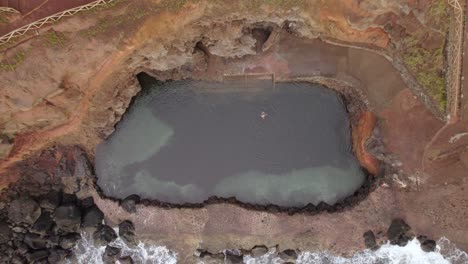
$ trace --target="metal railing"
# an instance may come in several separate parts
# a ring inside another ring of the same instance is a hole
[[[14,38],[24,35],[28,32],[32,30],[38,29],[47,24],[55,22],[61,19],[61,18],[71,16],[79,12],[89,10],[94,8],[98,6],[102,6],[114,1],[116,0],[98,0],[88,4],[69,9],[53,15],[40,19],[34,22],[27,25],[21,27],[10,32],[5,35],[0,37],[0,45],[7,43]]]
[[[461,103],[460,101],[461,97],[461,85],[462,65],[463,53],[464,9],[459,0],[448,0],[449,5],[452,7],[452,18],[450,28],[448,46],[448,57],[447,88],[447,104],[449,116],[448,123],[456,123],[459,119]]]
[[[20,13],[19,11],[13,8],[7,7],[0,7],[0,12],[9,12],[16,13]]]

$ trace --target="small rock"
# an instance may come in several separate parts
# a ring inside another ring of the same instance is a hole
[[[73,248],[76,244],[81,238],[80,234],[76,233],[70,233],[60,238],[59,246],[64,249],[69,249]]]
[[[287,249],[279,253],[279,257],[283,260],[287,262],[289,261],[294,262],[297,258],[297,254],[295,250],[289,249]]]
[[[8,216],[12,222],[17,224],[21,223],[25,223],[31,225],[38,219],[41,214],[41,209],[37,203],[33,200],[28,198],[20,198],[11,202],[8,209]]]
[[[266,246],[262,245],[260,246],[256,246],[251,249],[250,254],[252,257],[256,258],[264,255],[268,253],[268,248]]]
[[[84,214],[82,223],[82,227],[87,228],[94,228],[96,229],[101,225],[104,218],[104,213],[96,206],[94,205],[86,209]]]
[[[106,225],[102,225],[98,230],[93,233],[93,237],[96,244],[99,245],[106,245],[111,242],[115,240],[117,237],[117,235],[114,230],[110,227]]]
[[[376,250],[378,247],[374,233],[370,230],[368,231],[367,231],[363,234],[365,246],[369,249]]]
[[[26,254],[26,258],[29,264],[30,263],[37,262],[37,261],[45,259],[49,256],[49,252],[46,250],[35,250],[37,251],[33,251]]]
[[[226,250],[225,257],[225,264],[242,264],[243,262],[243,255],[239,255],[235,253],[228,250]]]
[[[436,241],[429,239],[425,236],[418,236],[418,240],[420,241],[421,245],[420,245],[422,250],[426,252],[433,252],[436,248]]]
[[[127,220],[125,220],[119,224],[119,235],[124,241],[128,243],[133,244],[135,243],[135,228],[132,222]]]
[[[32,231],[39,234],[44,235],[50,231],[54,225],[55,223],[50,215],[50,213],[44,211],[38,219],[37,219],[32,228]]]
[[[94,205],[95,205],[93,197],[89,196],[91,197],[84,198],[86,199],[81,200],[80,204],[83,209],[85,209],[89,208]]]
[[[48,257],[48,262],[52,264],[53,263],[62,263],[66,258],[66,257],[70,255],[72,253],[68,250],[59,249],[55,249],[51,251],[49,256]]]
[[[107,245],[109,246],[106,246],[104,254],[102,255],[102,259],[105,264],[114,264],[118,260],[121,253],[121,248],[114,247]]]
[[[390,243],[394,245],[405,246],[414,236],[409,232],[411,229],[409,225],[407,225],[405,221],[401,219],[394,219],[391,224],[387,232],[387,236],[390,241]]]
[[[122,208],[126,211],[130,213],[135,213],[136,211],[136,204],[140,201],[140,197],[137,195],[133,194],[125,198],[121,203]]]
[[[12,235],[12,231],[6,222],[2,220],[1,222],[0,220],[0,244],[2,244],[7,243],[10,239]]]
[[[36,234],[30,233],[25,234],[24,243],[28,245],[31,249],[45,249],[47,246],[47,239]]]
[[[120,264],[134,264],[134,263],[133,259],[129,256],[127,256],[119,258],[119,260]]]
[[[45,209],[53,210],[59,206],[62,199],[62,196],[60,192],[52,191],[50,192],[49,192],[45,195],[41,196],[39,203],[40,207],[44,208]]]
[[[56,209],[54,215],[55,221],[59,229],[68,232],[77,232],[80,226],[81,222],[81,212],[79,208],[77,206],[73,205],[68,205],[64,206],[61,206]]]
[[[75,194],[64,193],[63,192],[62,197],[61,205],[76,205],[78,203],[78,199]]]

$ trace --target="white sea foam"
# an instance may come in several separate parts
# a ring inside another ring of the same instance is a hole
[[[421,249],[419,241],[415,238],[404,247],[386,244],[376,251],[366,250],[360,251],[348,258],[334,255],[328,252],[304,252],[300,253],[296,262],[298,264],[464,264],[468,263],[468,255],[465,251],[460,250],[446,238],[440,238],[435,252],[425,252]],[[148,264],[152,263],[159,264],[172,264],[177,263],[177,254],[162,246],[149,245],[141,242],[136,246],[128,246],[122,239],[118,238],[111,246],[122,248],[122,256],[131,256],[136,264]],[[75,257],[66,263],[94,263],[99,264],[103,263],[102,258],[106,247],[96,247],[93,242],[90,235],[83,234],[84,238],[79,243],[74,250]],[[249,264],[280,264],[285,263],[274,251],[270,251],[268,254],[255,258],[248,256],[244,256],[244,263]],[[204,263],[202,260],[197,263]]]

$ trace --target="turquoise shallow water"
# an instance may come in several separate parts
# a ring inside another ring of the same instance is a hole
[[[322,201],[332,204],[351,194],[362,185],[365,176],[351,151],[350,129],[345,107],[337,94],[321,86],[302,83],[278,83],[274,85],[267,81],[218,83],[194,81],[180,81],[161,84],[147,76],[140,76],[143,91],[137,98],[117,126],[115,132],[104,142],[98,146],[96,153],[96,170],[98,177],[98,184],[107,195],[118,198],[123,198],[131,194],[138,194],[142,197],[173,203],[201,203],[211,196],[234,197],[243,202],[259,204],[274,204],[284,206],[301,206]]]

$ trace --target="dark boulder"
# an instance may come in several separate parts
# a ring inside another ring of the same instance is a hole
[[[38,261],[47,259],[49,255],[49,252],[46,250],[35,250],[37,251],[28,252],[26,255],[27,263],[33,263]]]
[[[374,233],[370,230],[367,230],[363,235],[364,241],[366,248],[373,250],[379,249],[378,248],[378,247]]]
[[[77,232],[80,226],[81,222],[81,212],[79,208],[77,206],[73,205],[64,205],[66,206],[61,206],[56,209],[54,215],[55,221],[59,229],[64,231],[67,232]]]
[[[70,250],[58,249],[58,248],[51,251],[49,256],[48,257],[48,262],[52,264],[53,263],[63,263],[63,262],[71,253],[71,251]]]
[[[429,239],[425,236],[418,236],[418,240],[420,241],[421,245],[421,249],[426,252],[431,252],[435,251],[436,247],[436,241]]]
[[[109,246],[106,246],[104,254],[102,255],[102,259],[105,264],[113,264],[117,262],[121,253],[121,248],[114,247],[107,245]]]
[[[93,197],[89,196],[91,197],[88,197],[80,201],[80,206],[84,209],[86,209],[92,207],[94,205],[95,205]]]
[[[237,252],[231,252],[233,251],[226,250],[225,255],[225,264],[242,264],[243,262],[243,255],[239,254],[235,253]]]
[[[106,225],[102,225],[100,228],[93,233],[93,238],[96,244],[99,245],[106,245],[111,242],[115,240],[117,237],[117,235],[114,230],[110,227]]]
[[[52,191],[40,197],[39,202],[40,207],[44,208],[45,209],[53,210],[59,206],[62,199],[62,195],[60,192]]]
[[[1,222],[0,220],[0,244],[2,244],[7,243],[10,239],[12,235],[12,231],[6,222],[2,220]]]
[[[121,203],[122,208],[126,211],[130,213],[135,213],[136,211],[136,204],[140,202],[140,197],[137,195],[133,194],[125,198]]]
[[[254,258],[262,256],[268,253],[268,248],[266,246],[262,245],[258,246],[256,246],[251,249],[250,254]]]
[[[51,231],[55,223],[50,215],[50,213],[43,211],[45,212],[42,212],[40,217],[37,219],[32,228],[32,231],[39,234],[44,235]]]
[[[393,219],[390,226],[387,232],[387,236],[391,244],[395,245],[404,246],[408,243],[408,241],[412,239],[415,236],[410,232],[411,228],[410,227],[404,220],[400,219]]]
[[[294,262],[297,258],[297,254],[295,250],[289,249],[287,249],[279,253],[279,257],[283,260],[287,262],[290,261],[290,262]]]
[[[76,233],[71,233],[64,236],[60,237],[60,241],[59,244],[61,248],[65,249],[69,249],[73,248],[76,244],[81,238],[80,234]]]
[[[94,228],[96,229],[100,227],[104,218],[104,214],[97,206],[93,205],[85,210],[82,221],[82,227],[87,228]]]
[[[119,224],[119,236],[126,242],[130,244],[135,244],[135,228],[132,222],[127,220],[125,220]]]
[[[28,245],[31,249],[46,249],[47,247],[48,241],[46,238],[36,234],[30,233],[25,234],[24,243]]]
[[[134,263],[133,259],[129,256],[127,256],[119,258],[119,263],[122,264],[134,264]]]
[[[41,214],[41,209],[37,203],[33,200],[28,198],[20,198],[11,202],[8,209],[8,216],[12,222],[16,224],[25,223],[31,225],[38,219]]]
[[[62,196],[61,205],[76,205],[78,203],[78,199],[76,195],[75,194],[63,193],[62,192]]]

